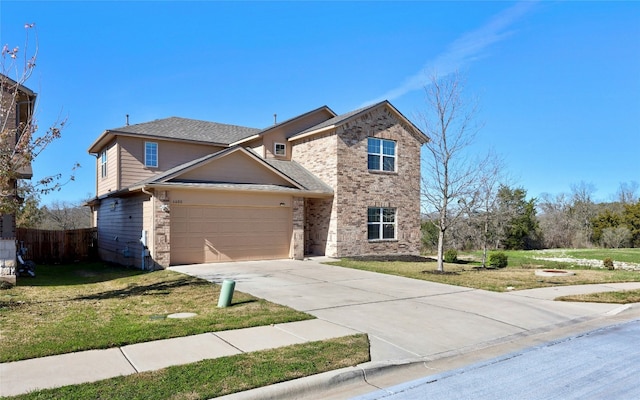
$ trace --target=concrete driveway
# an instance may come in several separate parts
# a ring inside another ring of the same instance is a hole
[[[219,283],[226,279],[235,279],[237,290],[311,314],[321,319],[368,334],[370,339],[372,361],[400,361],[436,359],[479,349],[531,334],[544,332],[573,323],[581,322],[620,311],[620,305],[556,302],[547,299],[478,290],[326,265],[316,259],[303,261],[285,260],[207,264],[174,267],[170,269]]]

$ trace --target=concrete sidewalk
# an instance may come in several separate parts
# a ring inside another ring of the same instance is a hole
[[[351,335],[359,332],[322,320],[316,319],[289,323],[209,333],[142,343],[104,350],[93,350],[0,364],[0,397],[20,394],[35,390],[91,382],[118,376],[161,369],[167,367],[238,354]]]
[[[371,345],[371,362],[358,366],[229,396],[230,399],[295,398],[345,398],[387,385],[508,352],[532,342],[568,336],[579,330],[640,315],[629,305],[554,302],[553,298],[567,294],[629,289],[640,289],[640,283],[556,287],[504,293],[496,293],[326,265],[316,260],[307,261],[278,260],[270,261],[212,264],[175,267],[171,269],[220,283],[225,279],[235,279],[237,290],[314,315],[319,319],[313,320],[204,334],[137,344],[112,349],[81,352],[30,360],[0,364],[0,396],[8,396],[33,390],[88,382],[235,354],[367,332]]]

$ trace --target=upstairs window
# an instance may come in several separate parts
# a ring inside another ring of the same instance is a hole
[[[106,178],[107,176],[107,150],[103,150],[100,154],[101,178]]]
[[[374,138],[368,138],[368,170],[394,172],[396,168],[396,144],[394,141],[390,140]]]
[[[145,167],[158,168],[158,143],[154,142],[145,142]]]
[[[367,226],[368,230],[368,240],[391,240],[396,239],[396,208],[374,207],[369,207],[368,210]]]
[[[286,156],[286,145],[282,143],[275,143],[274,146],[274,155],[279,156]]]

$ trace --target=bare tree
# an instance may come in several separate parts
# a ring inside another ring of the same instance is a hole
[[[422,184],[425,213],[436,212],[438,216],[437,222],[438,234],[438,271],[444,272],[444,249],[445,233],[466,210],[468,204],[474,201],[480,175],[484,161],[475,163],[467,153],[480,127],[473,122],[477,111],[476,102],[468,102],[463,97],[463,82],[457,73],[442,79],[432,75],[429,85],[425,88],[426,110],[419,117],[430,140],[425,146],[426,156],[423,161],[425,168],[422,180]]]
[[[588,247],[591,245],[592,233],[592,219],[596,216],[597,212],[592,196],[596,189],[592,183],[588,183],[581,181],[580,183],[571,185],[572,198],[571,215],[574,228],[573,246],[578,248],[583,247]]]
[[[54,201],[48,206],[43,207],[42,210],[44,216],[39,228],[54,230],[65,230],[87,228],[91,227],[91,213],[89,208],[81,204],[84,202],[74,203],[63,201]]]
[[[631,183],[623,182],[621,183],[617,192],[617,197],[618,201],[622,204],[634,204],[640,199],[637,193],[639,186],[638,182],[634,181],[629,182]]]
[[[498,195],[500,187],[504,186],[505,177],[503,176],[504,166],[504,161],[500,158],[494,155],[490,154],[479,177],[477,185],[477,191],[474,200],[474,206],[473,214],[479,218],[481,230],[480,237],[482,252],[482,267],[486,267],[488,249],[490,242],[494,241],[498,233],[498,221],[505,216],[499,215],[498,202],[499,198]]]
[[[21,179],[31,179],[31,165],[41,152],[52,142],[60,137],[62,128],[66,122],[63,118],[56,121],[42,133],[35,118],[36,112],[36,94],[25,86],[35,69],[38,50],[37,38],[34,24],[25,24],[26,38],[23,48],[3,45],[0,55],[1,66],[0,77],[0,214],[14,215],[22,205],[22,197],[18,195],[17,182]],[[27,196],[32,193],[45,194],[61,188],[61,174],[54,174],[35,181],[22,181],[21,193]],[[74,164],[72,171],[80,165]],[[69,179],[74,180],[72,175]]]
[[[604,228],[602,235],[602,246],[608,248],[619,248],[627,246],[631,239],[631,231],[626,226],[622,225],[614,228]]]
[[[548,193],[542,193],[539,205],[541,212],[538,218],[544,241],[544,246],[548,248],[565,248],[570,247],[575,233],[573,228],[570,211],[572,205],[569,197],[566,193],[561,193],[555,196],[555,197]]]

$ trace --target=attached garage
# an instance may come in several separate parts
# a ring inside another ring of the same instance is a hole
[[[276,205],[271,207],[259,206],[232,206],[186,205],[173,204],[171,208],[171,221],[170,236],[171,247],[170,262],[173,265],[217,262],[274,259],[289,258],[292,234],[292,218],[290,202],[286,201],[285,206]]]

